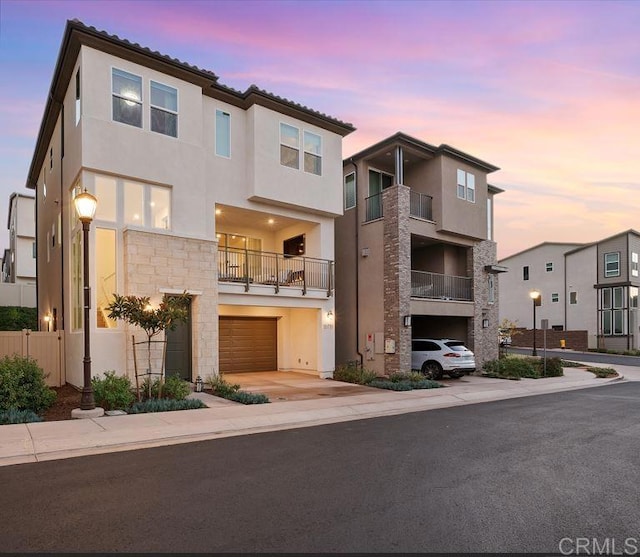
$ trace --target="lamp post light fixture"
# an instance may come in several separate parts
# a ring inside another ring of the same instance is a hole
[[[541,296],[540,292],[536,290],[532,290],[529,294],[532,300],[533,304],[533,345],[532,356],[537,356],[536,343],[536,307]]]
[[[72,411],[72,417],[94,417],[97,411],[98,415],[102,415],[102,409],[96,409],[94,394],[91,382],[90,333],[90,317],[89,254],[89,236],[90,224],[94,217],[98,200],[85,189],[83,192],[75,196],[74,205],[79,219],[82,223],[83,237],[83,261],[84,319],[84,348],[83,371],[83,386],[80,407],[80,412]]]

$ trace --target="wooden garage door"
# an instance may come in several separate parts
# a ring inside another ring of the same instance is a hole
[[[273,318],[238,317],[219,317],[219,364],[221,372],[237,372],[270,371],[277,370],[277,319]]]

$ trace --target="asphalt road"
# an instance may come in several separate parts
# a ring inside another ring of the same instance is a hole
[[[606,364],[632,366],[640,366],[640,357],[636,356],[628,356],[613,354],[590,352],[582,352],[566,351],[556,349],[552,350],[546,350],[547,357],[559,357],[563,359],[582,362],[591,362],[601,364]],[[507,352],[511,353],[531,355],[533,349],[529,348],[509,347]],[[537,355],[541,358],[544,353],[543,347],[537,347]],[[638,552],[640,555],[640,547]]]
[[[136,451],[0,468],[0,552],[63,552],[540,552],[557,553],[561,542],[565,551],[575,546],[577,538],[623,543],[636,538],[640,550],[640,508],[638,501],[640,438],[640,382],[623,382],[602,387],[381,418]]]

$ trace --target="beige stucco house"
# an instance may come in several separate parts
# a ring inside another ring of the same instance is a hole
[[[334,219],[342,213],[342,137],[355,129],[350,125],[252,86],[243,93],[221,84],[214,74],[73,21],[66,27],[26,186],[35,190],[38,246],[38,309],[41,326],[46,316],[54,316],[54,328],[64,330],[66,377],[71,384],[82,385],[82,233],[73,208],[73,197],[85,188],[99,199],[90,235],[91,345],[94,375],[109,370],[133,374],[132,332],[125,323],[109,320],[106,308],[115,293],[150,297],[155,304],[164,294],[191,293],[190,321],[167,337],[167,369],[189,379],[222,371],[296,370],[327,377],[334,368]]]
[[[379,373],[410,370],[411,366],[411,338],[451,338],[463,340],[475,353],[477,366],[498,356],[498,273],[504,270],[496,265],[496,245],[493,239],[493,200],[500,189],[487,183],[487,176],[499,168],[447,145],[433,146],[399,132],[343,161],[344,197],[344,215],[336,220],[336,362],[340,364],[354,360]]]
[[[510,269],[501,280],[500,297],[500,315],[526,328],[532,328],[533,314],[529,292],[535,289],[541,293],[541,304],[536,312],[536,328],[540,328],[543,319],[547,320],[550,328],[558,330],[587,330],[589,348],[603,348],[622,351],[640,349],[640,316],[638,306],[638,294],[640,287],[640,233],[631,229],[592,243],[583,244],[544,242],[503,259],[498,263]]]

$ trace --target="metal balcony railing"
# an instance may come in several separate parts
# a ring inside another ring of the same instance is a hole
[[[307,293],[308,288],[327,290],[327,297],[332,296],[334,284],[334,274],[333,261],[299,256],[287,256],[283,254],[237,248],[218,248],[218,282],[242,283],[245,287],[245,291],[249,291],[252,285],[269,285],[275,287],[275,293],[279,292],[281,287],[291,287],[301,289],[303,294]]]
[[[472,282],[472,278],[447,275],[430,272],[411,270],[411,296],[421,298],[445,300],[466,301],[473,301]]]
[[[428,220],[433,220],[432,215],[432,196],[413,191],[410,191],[410,216]]]

